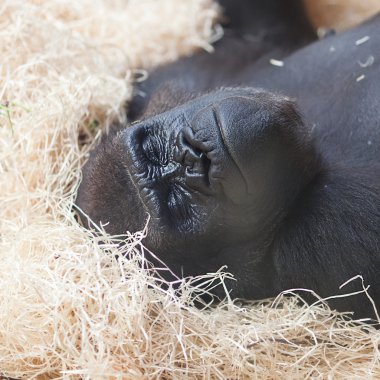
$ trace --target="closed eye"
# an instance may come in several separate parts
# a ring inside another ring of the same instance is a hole
[[[142,143],[142,149],[146,158],[152,163],[159,166],[167,166],[169,162],[169,157],[167,144],[164,136],[160,136],[156,134],[147,134]]]

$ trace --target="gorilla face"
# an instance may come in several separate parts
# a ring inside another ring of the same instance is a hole
[[[300,190],[310,179],[307,171],[314,159],[314,152],[307,132],[291,101],[286,98],[253,89],[224,89],[198,98],[173,109],[143,121],[135,123],[103,141],[93,153],[83,171],[83,180],[79,189],[77,201],[79,208],[95,222],[105,224],[105,229],[112,234],[123,234],[127,232],[140,230],[144,227],[149,215],[148,235],[144,242],[145,246],[156,254],[178,275],[195,275],[217,270],[223,265],[228,265],[230,269],[242,264],[232,253],[242,244],[249,245],[256,253],[249,258],[251,263],[263,260],[264,251],[258,252],[255,246],[269,237]]]

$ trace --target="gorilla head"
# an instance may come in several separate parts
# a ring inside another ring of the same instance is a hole
[[[110,234],[121,234],[142,229],[150,215],[148,235],[143,243],[180,276],[197,275],[217,270],[224,265],[235,275],[234,296],[256,297],[258,290],[251,284],[255,277],[274,278],[261,273],[273,269],[267,248],[278,226],[296,198],[315,173],[315,153],[308,133],[292,102],[287,98],[262,91],[246,88],[228,88],[204,95],[154,117],[135,123],[104,140],[93,153],[83,171],[83,180],[79,189],[77,203],[80,209],[96,223],[102,223]],[[270,292],[271,285],[266,282],[265,287]]]

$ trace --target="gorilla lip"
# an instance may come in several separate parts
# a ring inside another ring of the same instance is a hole
[[[239,199],[248,193],[248,184],[246,178],[231,151],[231,144],[236,144],[236,141],[229,141],[226,135],[219,107],[219,103],[224,100],[237,97],[235,96],[222,97],[218,102],[213,102],[200,109],[193,117],[190,124],[191,126],[192,134],[196,136],[199,129],[197,125],[201,125],[203,129],[209,131],[206,137],[208,144],[203,141],[199,141],[195,136],[194,141],[196,147],[206,152],[207,157],[211,163],[209,171],[209,179],[211,186],[219,185],[224,195],[234,203],[239,203]],[[232,187],[236,189],[240,189],[237,195],[232,195],[230,189]]]
[[[249,192],[248,189],[248,184],[246,178],[237,162],[236,158],[233,155],[224,130],[223,124],[219,115],[219,111],[217,106],[213,105],[212,107],[212,111],[215,119],[216,124],[220,133],[220,137],[225,149],[233,163],[236,167],[239,173],[243,180],[247,194]]]

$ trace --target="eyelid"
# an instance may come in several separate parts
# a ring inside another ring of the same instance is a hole
[[[168,150],[165,144],[165,136],[162,136],[159,134],[146,133],[141,143],[142,151],[146,159],[152,163],[156,165],[164,166],[168,165],[169,161]]]

